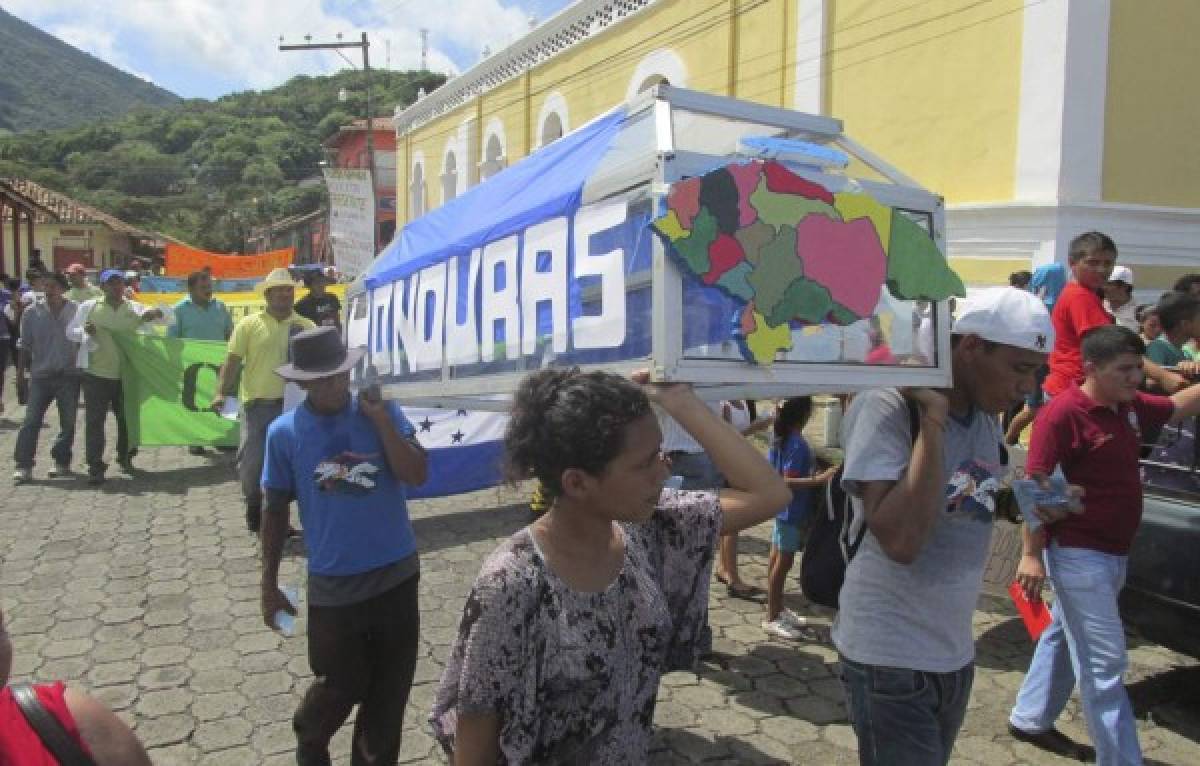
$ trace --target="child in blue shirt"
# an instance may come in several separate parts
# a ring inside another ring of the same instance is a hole
[[[789,398],[779,407],[774,424],[774,440],[770,452],[770,461],[792,490],[793,500],[776,517],[768,568],[767,615],[761,626],[769,635],[790,640],[802,640],[807,620],[782,606],[785,579],[794,564],[795,554],[803,548],[808,529],[808,518],[811,510],[813,489],[822,487],[835,475],[836,465],[815,474],[813,453],[802,432],[811,415],[812,407],[811,396]]]

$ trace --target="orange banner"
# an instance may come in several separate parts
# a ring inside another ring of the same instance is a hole
[[[223,255],[195,249],[172,243],[167,243],[166,250],[165,276],[184,277],[207,266],[215,278],[249,278],[266,276],[273,268],[290,266],[294,258],[294,248],[290,248],[249,255]]]

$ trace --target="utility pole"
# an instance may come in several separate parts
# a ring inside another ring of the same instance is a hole
[[[420,55],[420,69],[423,71],[427,71],[428,42],[429,30],[425,28],[419,29],[421,42]]]
[[[344,42],[340,41],[324,43],[280,44],[277,49],[284,51],[327,49],[360,48],[362,55],[366,103],[366,144],[368,159],[368,169],[372,195],[372,259],[378,252],[378,226],[377,213],[373,127],[369,54],[369,43],[367,34],[363,31],[360,42]],[[306,40],[310,39],[307,35]]]

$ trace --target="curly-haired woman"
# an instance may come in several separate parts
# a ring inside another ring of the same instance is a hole
[[[441,680],[431,718],[435,733],[456,764],[537,763],[631,764],[645,762],[660,675],[691,666],[706,648],[708,589],[715,546],[720,532],[742,529],[773,517],[790,500],[791,492],[761,455],[685,386],[645,386],[607,373],[548,369],[529,374],[517,390],[505,444],[511,479],[537,478],[555,497],[544,516],[506,541],[487,559],[467,601],[457,637]],[[729,485],[718,493],[663,489],[670,470],[660,450],[661,432],[651,407],[652,399],[685,428],[709,454]]]

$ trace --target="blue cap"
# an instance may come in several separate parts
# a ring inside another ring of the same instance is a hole
[[[107,282],[115,277],[124,280],[124,274],[121,270],[115,269],[105,269],[100,276],[100,284],[106,284]]]

